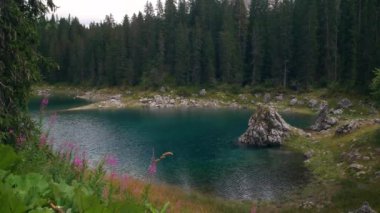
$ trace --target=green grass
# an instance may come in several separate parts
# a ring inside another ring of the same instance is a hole
[[[380,157],[378,153],[375,153],[376,148],[380,148],[380,129],[378,126],[370,125],[362,128],[351,134],[343,136],[325,135],[314,136],[314,139],[310,140],[299,136],[294,136],[289,140],[288,147],[297,151],[306,152],[310,150],[314,151],[313,157],[305,163],[314,176],[314,181],[299,194],[299,199],[307,198],[314,201],[324,206],[322,212],[345,212],[359,208],[365,201],[369,202],[372,208],[376,210],[380,210],[380,179],[375,177],[375,172],[380,170]],[[343,156],[344,154],[355,150],[359,150],[361,156],[372,156],[371,160],[357,159],[353,161]],[[350,164],[355,162],[365,166],[365,174],[357,177],[357,172],[349,168]]]

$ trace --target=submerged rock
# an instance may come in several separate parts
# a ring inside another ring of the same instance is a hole
[[[329,109],[327,104],[325,104],[318,116],[315,123],[311,127],[312,130],[315,131],[320,131],[327,130],[336,125],[338,122],[336,118],[332,117],[329,116]]]
[[[283,145],[285,139],[289,134],[292,127],[283,120],[283,119],[273,107],[271,107],[260,105],[257,110],[255,114],[250,118],[248,125],[249,126],[247,130],[238,140],[239,143],[251,146],[262,147]]]

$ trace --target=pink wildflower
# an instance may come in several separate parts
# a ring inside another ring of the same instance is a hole
[[[151,159],[151,163],[148,168],[148,174],[154,176],[152,175],[156,174],[157,170],[157,160],[155,158],[155,153],[153,148],[152,158]]]
[[[45,97],[41,100],[40,109],[42,110],[46,108],[49,102],[48,98],[46,97]]]
[[[112,170],[110,177],[111,181],[115,180],[116,178],[117,180],[117,173],[113,171]]]
[[[47,143],[47,135],[45,134],[41,134],[39,142],[39,146],[42,147],[46,145]]]
[[[73,162],[74,166],[80,169],[81,167],[82,169],[83,164],[83,160],[77,155],[75,155]]]
[[[76,153],[75,149],[76,149],[75,145],[73,143],[69,142],[65,142],[61,147],[62,153],[65,157],[66,160],[69,161],[71,160],[73,154]]]
[[[17,137],[16,140],[16,145],[18,146],[22,146],[25,142],[26,141],[26,137],[23,135],[21,135]]]
[[[157,163],[155,159],[152,159],[150,166],[149,164],[148,173],[151,175],[155,175],[157,171]]]
[[[118,158],[117,160],[116,156],[112,155],[108,155],[105,160],[105,162],[108,166],[112,167],[116,167],[118,164]]]
[[[253,206],[251,209],[251,213],[256,213],[257,208],[255,207],[257,206]]]

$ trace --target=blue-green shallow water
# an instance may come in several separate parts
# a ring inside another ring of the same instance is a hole
[[[51,111],[55,111],[67,109],[82,106],[89,103],[90,102],[83,99],[80,99],[74,98],[70,96],[60,95],[49,96],[49,102],[47,110]],[[32,113],[36,113],[39,110],[42,97],[33,97],[30,102],[29,105],[29,109]]]
[[[159,162],[156,177],[158,181],[181,186],[185,189],[194,189],[230,199],[276,199],[295,189],[304,185],[308,180],[308,173],[303,164],[303,156],[286,150],[282,148],[268,149],[246,149],[235,146],[234,142],[246,129],[251,112],[247,111],[217,110],[167,110],[130,109],[126,110],[119,110],[67,112],[61,112],[58,116],[58,122],[52,130],[52,134],[57,144],[67,141],[74,142],[89,154],[90,158],[95,160],[109,153],[115,154],[119,160],[118,170],[140,178],[145,178],[152,154],[153,147],[157,155],[167,151],[172,151],[174,156]],[[285,118],[288,122],[296,126],[307,127],[313,118],[307,116],[287,114]],[[60,109],[51,99],[49,108]],[[58,104],[69,105],[77,100],[70,99],[65,103]]]

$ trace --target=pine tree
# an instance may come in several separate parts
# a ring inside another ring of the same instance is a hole
[[[355,55],[356,49],[355,36],[356,38],[355,32],[356,24],[355,11],[355,7],[354,0],[347,0],[341,2],[340,9],[341,13],[340,14],[339,30],[338,39],[339,67],[339,82],[343,85],[350,87],[354,86],[354,79],[356,79],[355,64]]]
[[[316,75],[317,55],[318,51],[317,47],[317,4],[316,0],[299,0],[295,2],[294,8],[294,12],[293,43],[293,56],[291,66],[291,77],[300,85],[304,87],[310,87],[314,79],[316,79],[317,73]]]

